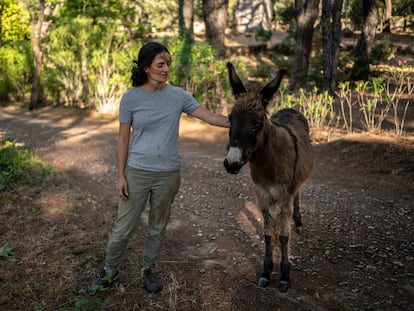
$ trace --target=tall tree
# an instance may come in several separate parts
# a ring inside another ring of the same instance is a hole
[[[179,31],[180,37],[187,35],[192,39],[193,31],[194,8],[194,0],[179,0]]]
[[[179,10],[178,14],[179,20],[179,38],[183,41],[182,50],[179,54],[179,58],[178,60],[185,70],[181,70],[177,73],[178,77],[177,78],[182,81],[184,78],[190,62],[190,57],[187,55],[191,55],[191,51],[193,40],[193,29],[194,7],[194,0],[179,0]]]
[[[353,73],[353,78],[359,80],[367,80],[370,72],[369,65],[370,64],[369,59],[373,45],[375,37],[377,24],[378,24],[378,5],[377,0],[365,0],[361,2],[363,19],[362,24],[361,34],[358,40],[354,53],[355,60],[354,64]]]
[[[343,0],[322,0],[322,15],[321,19],[322,29],[323,53],[322,61],[323,69],[323,80],[324,90],[328,91],[329,94],[333,96],[335,94],[337,81],[337,69],[338,61],[341,30],[341,13]]]
[[[392,1],[390,0],[384,0],[385,7],[384,14],[384,23],[383,32],[388,33],[392,32],[391,31],[391,27],[392,9]]]
[[[3,44],[2,39],[2,18],[5,5],[3,1],[1,4],[0,2],[0,48]]]
[[[45,21],[45,0],[39,0],[38,13],[38,17],[33,29],[32,37],[34,57],[34,75],[32,80],[31,97],[30,96],[29,111],[37,108],[41,100],[41,84],[40,80],[42,67],[42,55],[41,40],[45,33],[44,23]]]
[[[206,36],[208,40],[212,43],[212,45],[217,52],[219,57],[225,57],[225,47],[224,43],[225,35],[225,31],[227,24],[227,18],[228,0],[203,0],[203,9],[204,19],[206,27]]]
[[[314,30],[314,26],[318,13],[319,0],[295,0],[295,7],[297,12],[296,21],[296,30],[295,39],[296,43],[295,48],[295,55],[291,75],[290,88],[296,88],[304,84],[306,79],[309,65],[309,60],[312,47],[312,39]]]

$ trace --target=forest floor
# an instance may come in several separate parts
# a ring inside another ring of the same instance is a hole
[[[291,242],[292,283],[288,293],[279,293],[276,288],[279,275],[277,264],[270,285],[264,289],[257,287],[256,282],[261,269],[264,249],[261,230],[261,214],[256,210],[248,166],[237,175],[227,174],[222,163],[226,152],[227,130],[209,126],[194,119],[183,116],[181,124],[180,143],[182,159],[182,184],[173,206],[171,221],[166,233],[161,259],[156,269],[164,284],[163,292],[149,295],[138,280],[146,222],[146,214],[138,225],[121,268],[121,277],[116,287],[95,297],[86,296],[85,290],[95,279],[104,262],[105,248],[117,211],[115,152],[118,122],[116,118],[79,110],[56,108],[45,108],[32,112],[12,106],[0,108],[0,137],[12,139],[31,148],[35,154],[61,174],[53,183],[0,193],[0,246],[7,245],[13,248],[13,258],[0,260],[0,310],[98,310],[101,303],[101,310],[235,310],[239,311],[290,310],[414,310],[414,236],[412,232],[414,215],[414,108],[411,104],[408,110],[406,128],[407,134],[401,137],[388,132],[377,134],[364,133],[348,135],[334,135],[330,141],[314,143],[315,165],[311,178],[303,189],[302,200],[304,231],[301,236],[292,231]]]

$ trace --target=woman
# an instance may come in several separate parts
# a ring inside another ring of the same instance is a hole
[[[148,202],[150,207],[147,232],[145,237],[141,273],[141,279],[146,289],[152,293],[162,290],[162,284],[152,271],[159,257],[164,233],[170,218],[171,205],[180,186],[180,162],[178,146],[178,138],[179,122],[182,112],[203,120],[212,125],[224,127],[229,127],[228,117],[211,113],[203,107],[190,95],[180,88],[167,84],[168,77],[170,72],[170,53],[164,45],[156,42],[149,42],[141,47],[136,65],[132,70],[131,80],[134,87],[124,94],[121,100],[119,112],[119,130],[117,147],[118,175],[117,191],[120,198],[118,208],[117,218],[108,243],[105,264],[97,280],[88,290],[89,295],[110,288],[119,277],[118,267],[126,251],[128,240],[133,232],[133,230]],[[130,140],[131,128],[133,129],[131,145]]]

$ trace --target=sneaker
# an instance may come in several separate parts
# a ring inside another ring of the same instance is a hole
[[[98,292],[101,292],[106,290],[112,287],[114,284],[119,278],[119,275],[117,270],[114,275],[111,275],[104,270],[106,269],[102,269],[97,279],[93,285],[89,288],[88,287],[87,293],[90,295],[94,295]]]
[[[150,269],[148,270],[144,270],[141,277],[143,283],[145,288],[151,293],[155,293],[160,291],[161,289],[162,291],[163,286],[159,279],[154,275]]]

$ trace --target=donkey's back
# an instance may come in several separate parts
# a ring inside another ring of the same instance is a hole
[[[309,126],[307,120],[303,114],[291,108],[283,109],[271,115],[270,120],[272,125],[276,127],[276,131],[286,131],[293,143],[295,153],[295,157],[291,163],[295,172],[294,183],[297,192],[299,190],[301,185],[308,179],[313,167],[313,150],[309,133]]]
[[[295,110],[290,108],[286,108],[278,111],[272,114],[270,118],[272,124],[278,126],[282,126],[290,128],[295,133],[307,136],[309,135],[309,127],[307,119],[305,118],[303,114]]]

